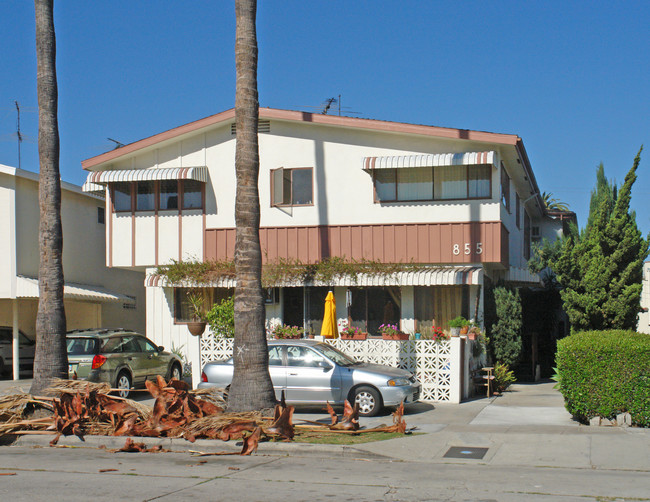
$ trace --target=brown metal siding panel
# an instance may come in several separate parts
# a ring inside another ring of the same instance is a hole
[[[508,264],[509,234],[500,222],[467,222],[463,223],[395,224],[376,225],[291,227],[269,227],[260,229],[260,239],[264,262],[273,261],[279,258],[294,259],[312,263],[331,256],[339,256],[357,260],[368,259],[390,263],[414,261],[420,263],[464,263],[487,262]],[[206,259],[232,259],[234,255],[235,229],[205,229]],[[476,243],[481,241],[483,252],[479,255],[476,251]],[[470,244],[470,253],[465,255],[465,242]],[[458,254],[453,253],[454,245],[458,245]]]

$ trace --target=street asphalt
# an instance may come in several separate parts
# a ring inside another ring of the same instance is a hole
[[[291,501],[329,501],[335,499],[362,501],[488,501],[601,502],[650,500],[650,429],[584,426],[574,422],[564,408],[562,397],[549,383],[515,385],[501,397],[482,397],[459,404],[421,403],[407,407],[406,424],[419,432],[402,438],[348,446],[263,442],[252,456],[240,457],[241,442],[198,440],[194,443],[176,439],[133,438],[150,445],[161,445],[169,451],[158,453],[124,453],[112,451],[124,446],[125,437],[86,436],[83,441],[76,437],[61,438],[56,448],[48,447],[52,436],[25,435],[0,447],[0,498],[15,501],[51,500],[82,501],[148,500]],[[328,421],[328,414],[318,409],[299,409],[293,420]],[[393,423],[390,413],[374,418],[361,418],[362,427]],[[15,392],[16,382],[0,381],[0,394]],[[142,402],[153,402],[142,392],[134,396]],[[231,456],[197,456],[227,451]],[[25,380],[17,385],[27,391],[31,382]]]

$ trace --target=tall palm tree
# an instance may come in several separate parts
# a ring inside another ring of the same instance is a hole
[[[258,127],[259,110],[257,78],[256,0],[236,0],[236,43],[235,47],[236,67],[236,99],[235,104],[236,126],[236,146],[235,163],[237,183],[235,213],[236,225],[235,262],[237,282],[234,304],[235,327],[234,348],[234,372],[229,394],[228,409],[232,411],[258,410],[272,407],[276,400],[268,369],[268,355],[265,331],[265,312],[261,281],[262,257],[259,236],[260,209],[258,187],[259,168]]]
[[[53,0],[35,0],[36,45],[37,61],[37,87],[39,110],[39,129],[38,142],[40,169],[39,180],[39,202],[40,214],[39,237],[39,302],[36,323],[36,349],[34,367],[34,379],[30,390],[32,394],[40,394],[54,377],[67,378],[67,355],[65,342],[66,324],[63,296],[64,281],[62,257],[63,240],[60,208],[61,204],[61,192],[59,168],[59,139],[57,114],[58,98],[56,71],[56,45],[53,15]]]

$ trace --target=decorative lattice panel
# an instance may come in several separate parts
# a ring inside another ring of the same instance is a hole
[[[206,336],[201,338],[200,342],[201,364],[201,369],[208,362],[228,359],[232,356],[233,348],[233,338],[218,339],[212,336]]]
[[[451,375],[452,370],[450,341],[435,342],[428,340],[395,341],[391,340],[347,340],[335,339],[327,342],[359,361],[402,368],[415,374],[422,387],[421,401],[450,401]],[[233,344],[233,339],[216,339],[210,336],[201,338],[201,366],[211,361],[227,359],[232,356]]]

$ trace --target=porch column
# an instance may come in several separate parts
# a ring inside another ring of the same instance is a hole
[[[461,402],[463,389],[462,381],[463,379],[462,374],[464,371],[464,338],[456,336],[450,338],[450,367],[451,371],[450,378],[450,395],[449,402],[452,403],[457,404]]]
[[[12,342],[13,374],[13,380],[19,380],[20,376],[19,371],[20,367],[19,352],[19,320],[18,305],[19,299],[15,297],[12,302],[12,330],[13,338]]]

